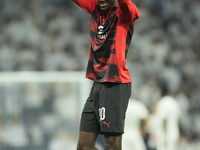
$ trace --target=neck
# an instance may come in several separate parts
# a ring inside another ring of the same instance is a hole
[[[114,7],[118,6],[118,0],[110,0],[112,4],[113,8]]]
[[[118,1],[116,0],[113,5],[114,7],[118,6]]]

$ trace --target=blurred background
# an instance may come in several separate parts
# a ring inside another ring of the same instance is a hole
[[[75,148],[78,134],[79,119],[82,106],[88,95],[91,82],[84,78],[88,59],[90,44],[89,38],[90,24],[90,15],[85,12],[69,0],[0,0],[0,150],[71,150]],[[181,136],[179,146],[193,150],[198,150],[200,143],[200,61],[200,0],[133,0],[140,11],[141,17],[135,23],[135,31],[129,51],[127,65],[133,80],[132,89],[134,98],[140,100],[149,108],[160,98],[160,90],[157,85],[157,81],[161,78],[165,78],[170,84],[170,90],[173,95],[178,101],[181,107]],[[62,78],[59,76],[66,76],[66,79]],[[36,76],[37,80],[33,80]]]

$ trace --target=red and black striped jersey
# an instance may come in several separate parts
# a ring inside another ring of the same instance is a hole
[[[97,0],[72,0],[76,3],[86,11],[92,15],[91,21],[90,34],[91,47],[90,51],[88,64],[87,68],[86,77],[87,78],[94,80],[98,82],[108,82],[123,83],[127,83],[131,82],[131,79],[128,68],[126,67],[126,63],[128,50],[134,30],[134,23],[135,19],[139,18],[140,14],[136,6],[129,0],[118,0],[118,6],[112,7],[106,12],[101,10]]]

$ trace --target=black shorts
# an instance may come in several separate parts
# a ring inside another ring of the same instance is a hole
[[[128,103],[131,93],[131,83],[102,83],[94,82],[93,86],[90,93],[89,97],[86,102],[83,109],[81,118],[80,127],[80,131],[92,132],[97,133],[124,133],[124,126],[125,114],[127,109]]]

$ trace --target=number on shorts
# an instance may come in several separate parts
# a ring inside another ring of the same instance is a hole
[[[105,118],[105,108],[103,107],[101,108],[99,108],[99,113],[100,121],[104,120]]]

